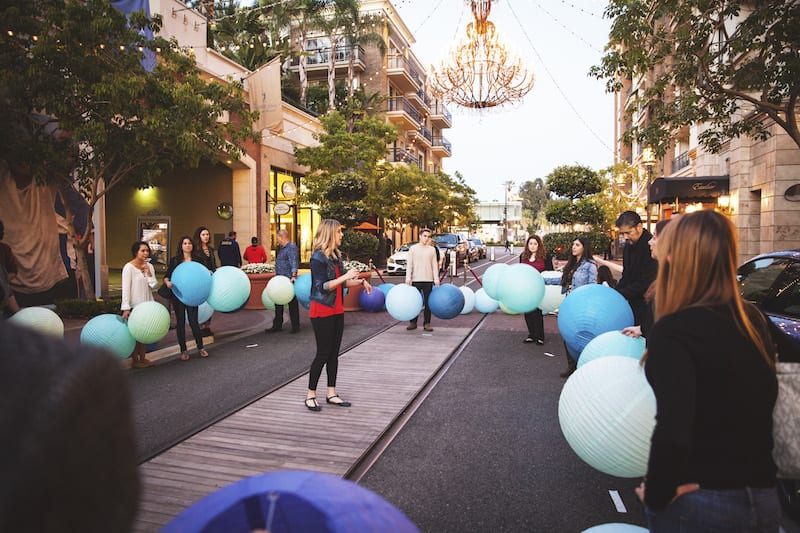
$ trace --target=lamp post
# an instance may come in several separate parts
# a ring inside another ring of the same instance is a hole
[[[509,181],[504,182],[504,199],[503,222],[503,243],[505,244],[508,240],[508,195],[510,192],[514,182],[509,180]]]
[[[651,230],[651,226],[650,203],[649,192],[652,180],[653,167],[656,165],[656,159],[654,151],[650,146],[643,147],[642,156],[642,163],[645,167],[647,172],[646,201],[645,209],[647,221],[646,227],[649,233]]]

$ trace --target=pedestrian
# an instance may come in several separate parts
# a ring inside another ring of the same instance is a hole
[[[615,288],[617,284],[617,281],[614,277],[612,273],[610,268],[606,265],[602,265],[597,267],[597,283],[602,284],[608,287]]]
[[[176,268],[181,264],[185,262],[197,261],[197,257],[194,253],[194,246],[190,236],[184,236],[179,239],[176,255],[170,259],[167,271],[164,277],[164,283],[170,290],[170,301],[175,312],[176,322],[176,332],[181,352],[179,360],[188,361],[189,357],[186,344],[185,323],[187,318],[196,343],[198,354],[202,357],[208,357],[208,352],[204,348],[203,338],[198,321],[198,306],[189,306],[183,303],[172,291],[173,285],[171,278]]]
[[[774,362],[775,347],[771,340],[767,322],[757,308],[740,298],[737,280],[737,245],[734,226],[728,218],[709,209],[689,214],[674,222],[659,243],[659,268],[655,289],[656,320],[648,339],[648,347],[643,359],[645,375],[656,397],[656,424],[652,435],[646,479],[636,491],[645,504],[649,531],[779,531],[781,512],[776,490],[776,466],[772,457],[772,414],[778,391]]]
[[[211,273],[215,272],[217,266],[213,247],[211,245],[210,240],[211,236],[208,228],[204,226],[200,226],[195,230],[193,238],[194,251],[197,261],[204,265]],[[200,325],[203,337],[213,337],[213,333],[210,327],[211,319]]]
[[[345,272],[339,248],[343,235],[340,222],[330,219],[323,219],[319,225],[313,241],[313,251],[310,262],[312,279],[309,314],[316,341],[316,354],[310,368],[309,377],[309,385],[305,405],[311,411],[322,410],[316,399],[316,387],[324,365],[327,369],[327,390],[326,403],[340,407],[350,407],[351,403],[341,399],[336,391],[336,382],[338,370],[338,360],[344,326],[343,287],[355,287],[362,284],[367,294],[371,294],[372,288],[367,280],[359,277],[359,273],[355,268]]]
[[[569,259],[563,270],[561,282],[562,289],[561,290],[562,294],[568,294],[573,290],[585,285],[597,283],[597,268],[593,258],[592,250],[590,241],[585,237],[578,237],[572,242],[571,253]],[[565,378],[570,376],[577,369],[577,361],[571,357],[566,345],[564,345],[567,361],[567,369],[559,375]]]
[[[10,246],[3,241],[4,235],[4,224],[0,219],[0,319],[10,316],[20,310],[11,286],[11,281],[17,277],[18,271],[18,262]]]
[[[148,243],[141,241],[135,241],[131,248],[133,259],[124,265],[122,272],[122,295],[121,308],[123,320],[127,320],[132,309],[140,303],[153,300],[152,290],[156,288],[157,284],[154,268],[148,260],[150,256],[150,249]],[[132,354],[132,368],[145,368],[152,366],[152,362],[146,359],[146,345],[137,341]]]
[[[260,245],[257,237],[253,236],[251,239],[251,245],[246,248],[243,255],[245,260],[249,263],[267,263],[267,256],[266,251],[263,246]]]
[[[511,247],[511,242],[507,239],[506,238],[505,245],[505,251],[508,252],[510,251]]]
[[[289,233],[286,229],[281,229],[276,232],[276,237],[279,247],[275,261],[275,274],[285,276],[291,279],[293,284],[296,280],[298,275],[299,261],[299,249],[291,242]],[[291,324],[291,328],[290,333],[294,334],[299,332],[300,327],[299,320],[299,307],[297,299],[295,295],[288,304]],[[265,330],[265,333],[274,333],[282,330],[283,318],[283,305],[275,304],[275,314],[272,327]]]
[[[431,312],[429,306],[429,297],[434,285],[439,286],[438,265],[437,251],[431,239],[432,230],[424,227],[419,234],[419,243],[409,247],[407,259],[407,267],[405,283],[413,286],[422,292],[423,300],[423,330],[430,332],[434,331],[431,325]],[[410,320],[407,330],[413,330],[417,328],[418,316]]]
[[[220,242],[218,251],[217,252],[221,266],[233,266],[239,268],[242,266],[242,257],[239,245],[236,239],[237,235],[236,231],[230,231],[227,237]]]
[[[627,241],[623,251],[623,270],[622,275],[615,289],[625,297],[632,309],[634,317],[634,324],[640,324],[645,320],[648,312],[647,304],[644,300],[644,294],[656,277],[658,266],[657,261],[650,256],[649,242],[652,236],[648,230],[644,228],[640,216],[632,211],[625,211],[617,218],[616,225],[619,230],[619,235]]]
[[[529,265],[540,272],[554,269],[551,258],[547,257],[545,246],[541,238],[537,235],[531,235],[527,240],[520,256],[520,263]],[[542,311],[538,308],[534,310],[524,314],[528,335],[524,340],[525,344],[534,342],[543,346],[545,337]]]

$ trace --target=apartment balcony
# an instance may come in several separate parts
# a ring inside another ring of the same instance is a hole
[[[334,51],[334,62],[337,75],[345,75],[352,55],[354,60],[354,70],[359,73],[364,72],[366,68],[365,57],[365,50],[360,46],[353,47],[346,45],[338,45]],[[327,70],[331,47],[306,50],[306,69],[309,75],[313,77],[319,77],[320,72],[327,74]],[[290,67],[290,71],[295,72],[299,71],[299,57],[293,57]]]
[[[420,76],[417,70],[409,64],[409,62],[402,56],[394,55],[389,57],[388,62],[387,75],[389,79],[401,92],[405,93],[416,92],[422,85]]]
[[[415,92],[406,94],[406,98],[423,114],[428,114],[430,111],[431,100],[429,96],[425,93],[424,89],[420,88]]]
[[[690,160],[688,151],[684,152],[672,160],[671,168],[671,172],[674,173],[690,165]]]
[[[450,157],[452,154],[451,144],[445,137],[441,136],[434,136],[432,139],[432,154],[441,157]]]
[[[397,163],[402,163],[411,164],[419,166],[419,159],[413,155],[408,150],[401,148],[393,148],[391,151],[392,162]]]
[[[421,120],[421,113],[404,97],[391,97],[387,99],[387,107],[386,116],[390,123],[397,125],[402,130],[407,130],[415,131],[420,128]]]
[[[452,127],[452,115],[443,103],[437,101],[431,108],[431,112],[430,117],[431,125],[435,128],[443,129]]]
[[[424,126],[421,126],[418,130],[409,132],[409,141],[416,141],[424,145],[429,148],[432,147],[432,134],[431,130]]]

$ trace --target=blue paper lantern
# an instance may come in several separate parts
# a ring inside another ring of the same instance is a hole
[[[129,358],[135,346],[136,341],[129,331],[127,323],[117,314],[101,314],[89,320],[81,330],[80,339],[81,343],[105,349],[121,359]]]
[[[266,288],[268,295],[273,302],[278,305],[286,305],[294,298],[295,294],[294,286],[289,278],[285,276],[278,275],[270,279]],[[309,299],[310,297],[310,287],[309,289]]]
[[[64,325],[62,319],[53,311],[44,307],[29,307],[21,309],[8,319],[9,322],[32,330],[45,335],[58,338],[63,338],[64,332]]]
[[[608,523],[591,527],[583,531],[582,533],[647,533],[649,529],[642,527],[631,524],[621,523]]]
[[[181,302],[188,306],[198,306],[207,300],[211,291],[212,275],[205,266],[200,263],[193,261],[189,261],[180,263],[174,270],[170,279],[173,285],[172,291]]]
[[[384,292],[374,287],[369,295],[364,289],[359,295],[359,304],[362,308],[364,310],[368,312],[377,312],[383,310],[385,305],[385,298]]]
[[[384,296],[388,296],[388,294],[391,289],[395,287],[395,284],[389,283],[383,283],[378,286],[378,290],[379,288],[384,294]]]
[[[593,284],[580,287],[572,291],[560,305],[558,317],[558,325],[560,333],[573,355],[577,356],[594,337],[609,331],[619,331],[633,324],[633,313],[625,298],[617,291],[604,285]]]
[[[300,304],[307,309],[310,307],[310,297],[312,281],[310,272],[299,276],[294,283],[294,292]]]
[[[559,400],[558,412],[561,429],[568,443],[578,456],[592,467],[604,473],[623,478],[641,477],[646,473],[651,437],[655,422],[656,403],[654,394],[639,363],[632,358],[617,356],[608,356],[597,359],[578,368],[569,378],[563,388]]]
[[[247,274],[237,267],[229,266],[222,266],[215,271],[212,276],[211,290],[208,297],[208,302],[215,310],[223,312],[229,312],[237,310],[245,304],[249,296],[251,288],[250,282]]]
[[[132,336],[139,342],[145,344],[157,343],[166,335],[169,330],[170,322],[170,314],[166,307],[159,303],[154,301],[147,301],[138,304],[135,306],[128,317],[128,328]]]
[[[509,265],[502,263],[496,263],[488,268],[484,273],[481,280],[483,290],[484,290],[489,297],[495,300],[499,300],[498,289],[499,291],[500,282],[506,274],[509,267]]]
[[[423,300],[420,291],[412,286],[403,284],[399,284],[394,287],[386,297],[385,306],[390,315],[397,320],[402,321],[408,321],[418,316],[423,306]]]
[[[475,302],[474,307],[478,312],[486,314],[495,312],[499,306],[499,302],[491,297],[486,293],[485,289],[481,288],[475,292]]]
[[[460,314],[464,307],[465,299],[463,294],[460,289],[451,284],[443,284],[437,287],[434,287],[429,297],[428,304],[433,315],[441,319],[450,319]]]
[[[378,495],[354,483],[332,475],[306,471],[279,471],[243,479],[214,492],[186,509],[163,528],[161,533],[249,533],[254,530],[267,530],[273,533],[305,532],[338,533],[361,531],[384,531],[396,533],[419,533],[415,525],[400,511]]]
[[[198,323],[203,324],[209,321],[213,315],[214,309],[206,302],[202,302],[198,307]],[[185,319],[188,324],[188,314],[188,310],[184,313],[185,315]]]
[[[562,277],[562,272],[556,271],[542,271],[541,274],[543,278],[546,285],[560,285]]]
[[[475,292],[467,286],[461,286],[460,289],[464,296],[464,305],[460,313],[461,314],[469,314],[473,310],[475,303]]]
[[[507,308],[515,313],[525,313],[535,310],[540,304],[545,292],[544,280],[538,270],[528,265],[519,263],[510,266],[505,270],[497,288],[498,300]]]
[[[635,338],[627,336],[618,331],[611,331],[599,335],[589,342],[580,354],[580,358],[578,361],[578,367],[599,358],[612,355],[628,357],[638,361],[640,360],[646,347],[645,339],[642,337]]]
[[[270,298],[267,291],[266,286],[262,292],[261,298],[263,304],[266,309],[271,311],[275,311],[275,304]]]

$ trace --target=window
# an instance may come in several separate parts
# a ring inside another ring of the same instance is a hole
[[[780,258],[765,258],[750,262],[740,267],[738,275],[740,292],[743,297],[747,300],[760,304],[770,295],[770,290],[773,284],[789,263],[789,260]]]
[[[766,299],[763,305],[763,309],[768,312],[800,319],[800,263],[795,262],[787,266],[774,285],[773,296]]]

